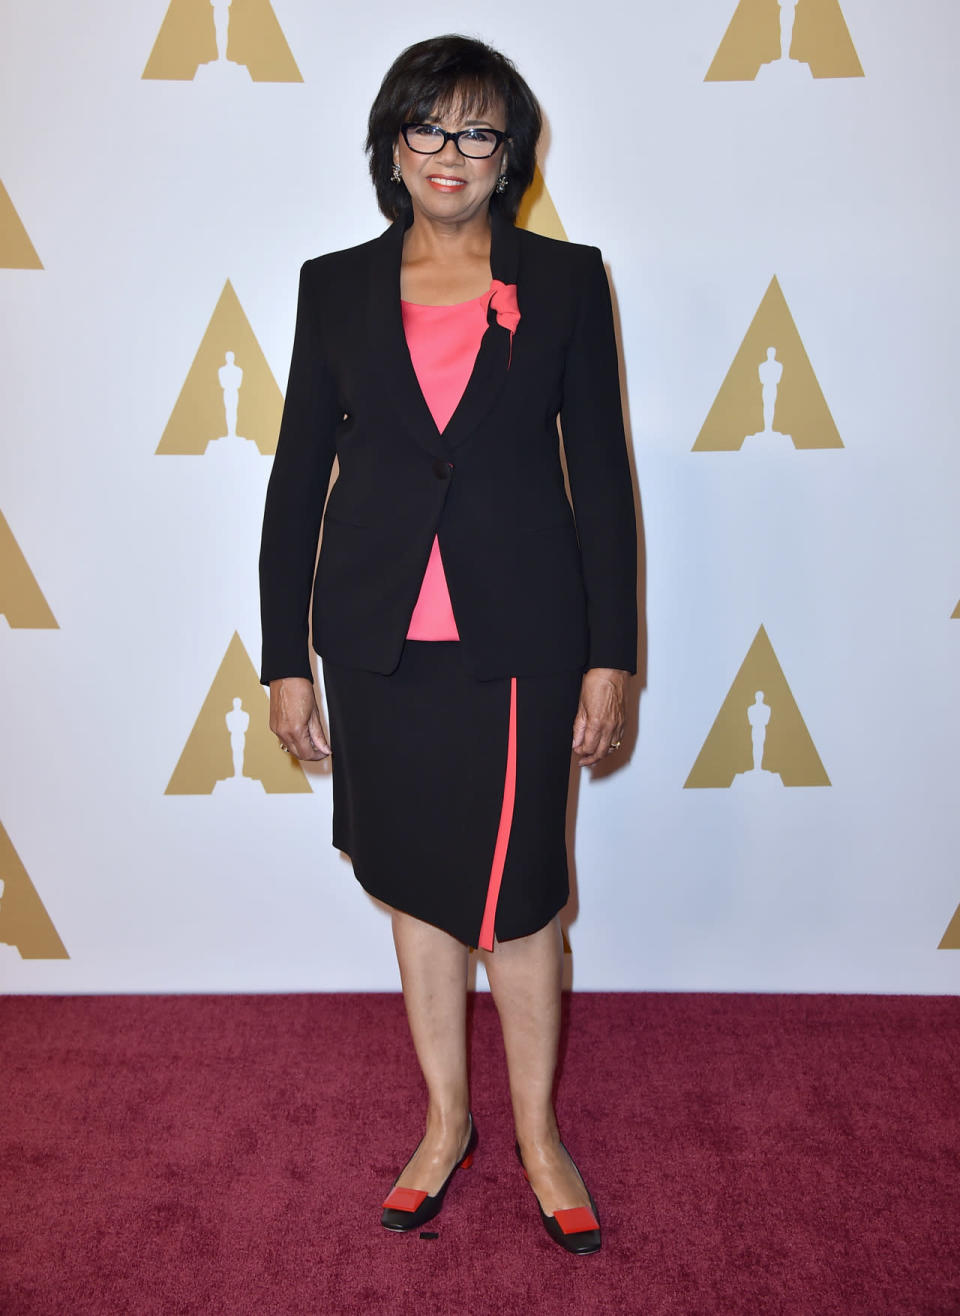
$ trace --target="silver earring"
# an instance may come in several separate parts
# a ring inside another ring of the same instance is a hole
[[[495,189],[498,194],[502,194],[507,189],[509,181],[507,175],[504,173],[498,177]]]
[[[398,162],[394,162],[391,174],[391,183],[398,184],[402,182],[402,176]]]

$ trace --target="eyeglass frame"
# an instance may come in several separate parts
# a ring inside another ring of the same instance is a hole
[[[439,125],[421,122],[401,123],[400,131],[405,143],[410,150],[418,154],[440,154],[448,141],[453,141],[458,153],[467,159],[491,159],[509,138],[509,134],[484,126],[476,126],[453,132],[444,131]],[[471,156],[462,150],[459,143],[460,137],[475,131],[480,131],[494,135],[497,139],[493,150],[486,156]],[[443,142],[433,151],[423,151],[412,145],[407,136],[407,130],[421,127],[428,127],[435,131],[438,136],[442,134]]]

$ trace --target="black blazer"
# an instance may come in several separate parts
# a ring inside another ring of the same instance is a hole
[[[313,589],[313,642],[318,653],[339,664],[387,674],[397,667],[435,532],[439,542],[466,665],[480,680],[599,666],[636,670],[636,519],[622,420],[616,347],[608,285],[599,250],[537,236],[492,217],[492,277],[516,286],[521,318],[512,343],[492,310],[465,394],[441,436],[421,393],[405,341],[399,301],[403,222],[363,245],[308,261],[302,267],[295,339],[279,441],[267,494],[260,558],[263,653],[261,681],[296,675],[309,677],[307,614],[322,519],[323,535]],[[559,413],[574,511],[565,494],[557,431]],[[339,458],[339,475],[323,511],[334,455]]]

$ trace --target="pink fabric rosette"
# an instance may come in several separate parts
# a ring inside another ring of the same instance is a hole
[[[508,359],[508,370],[512,359],[513,337],[521,318],[518,302],[516,284],[506,284],[494,278],[491,284],[492,292],[489,304],[493,307],[498,324],[510,332],[510,353]]]

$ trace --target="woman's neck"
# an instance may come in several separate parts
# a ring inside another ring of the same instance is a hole
[[[491,276],[490,260],[491,234],[489,216],[485,213],[461,224],[439,224],[419,214],[405,234],[401,267],[401,298],[423,304],[450,305],[479,296],[489,288]]]
[[[456,264],[481,258],[489,260],[491,233],[489,212],[484,211],[459,222],[438,221],[421,213],[415,213],[413,223],[404,236],[403,260],[410,263],[425,262],[440,264]]]

